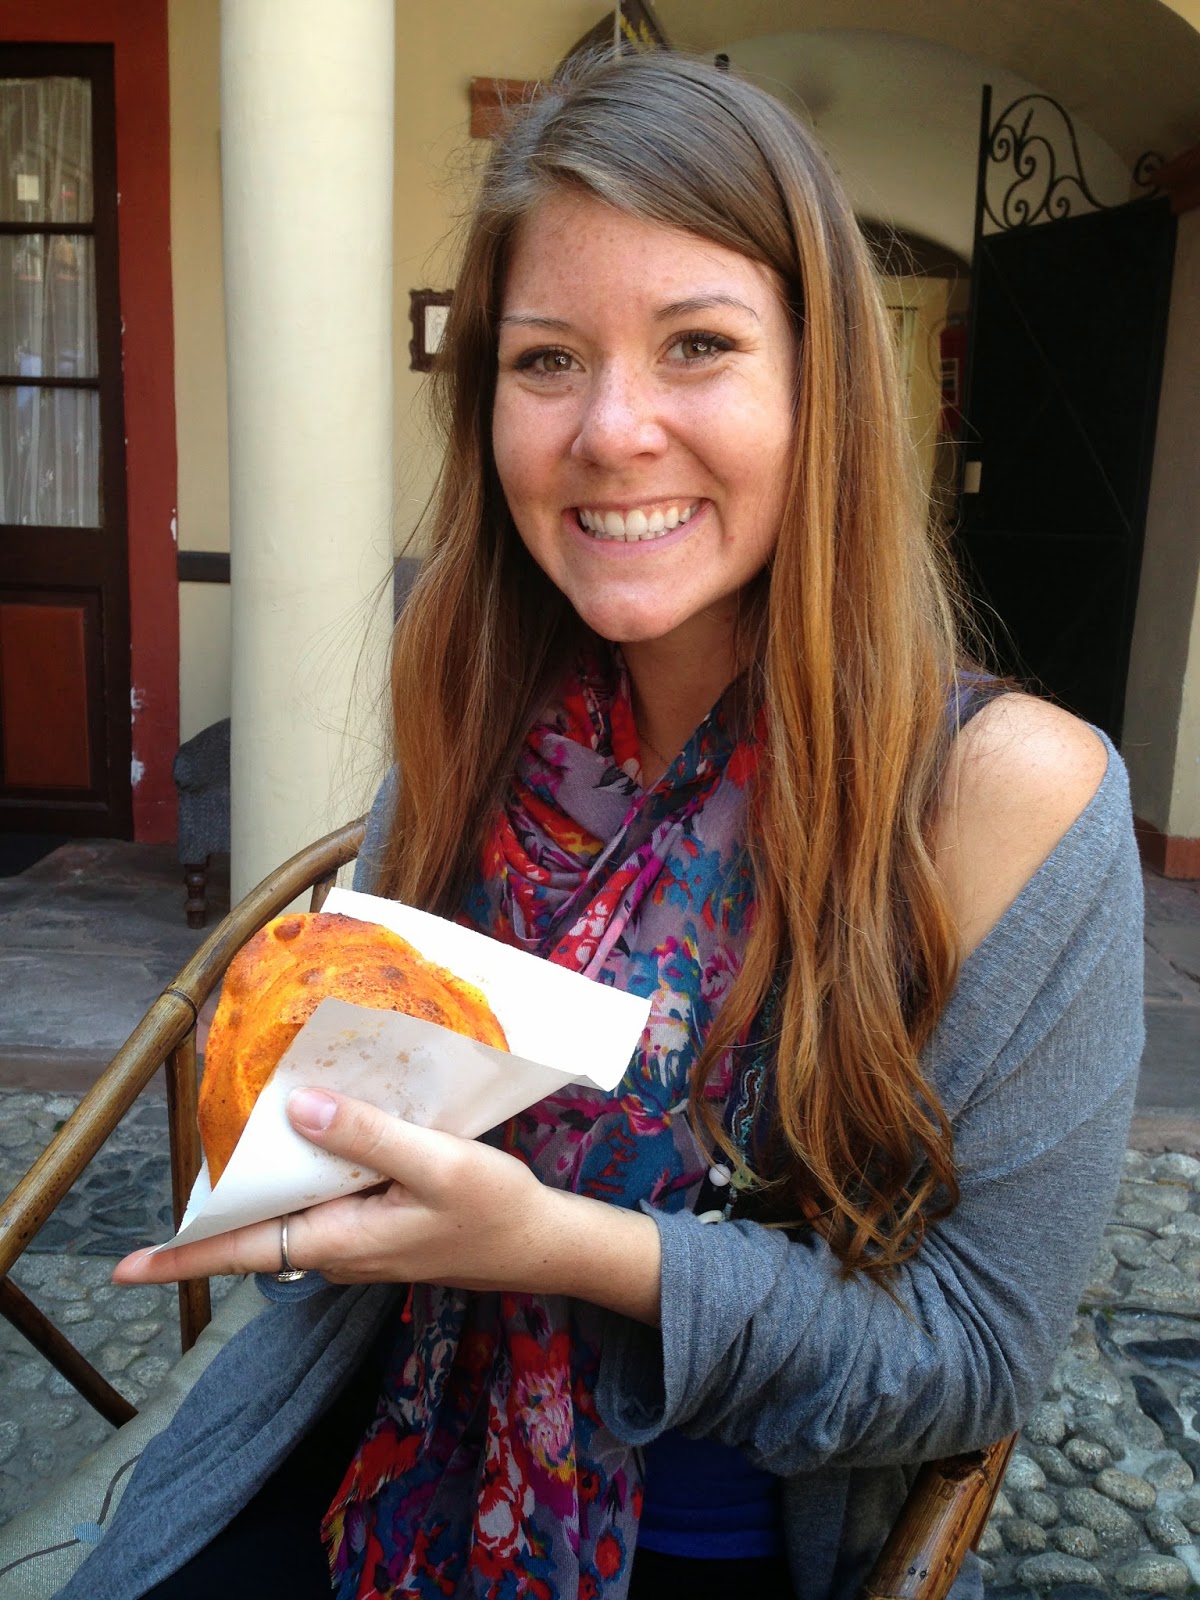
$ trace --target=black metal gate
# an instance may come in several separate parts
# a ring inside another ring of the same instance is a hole
[[[957,547],[967,585],[993,643],[996,664],[1119,738],[1139,576],[1174,252],[1175,223],[1165,199],[1152,196],[1105,208],[1089,189],[1067,112],[1044,96],[1024,96],[991,120],[990,90],[984,89]],[[1058,146],[1037,119],[1041,113],[1061,120]]]

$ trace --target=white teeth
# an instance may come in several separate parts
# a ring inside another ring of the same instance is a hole
[[[683,506],[673,505],[664,510],[656,508],[648,512],[638,507],[625,514],[612,510],[606,511],[579,507],[577,515],[581,527],[599,539],[632,542],[648,541],[689,521],[699,509],[699,502]]]

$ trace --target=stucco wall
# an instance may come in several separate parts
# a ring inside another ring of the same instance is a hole
[[[655,0],[655,10],[674,45],[703,52],[728,49],[730,42],[793,32],[870,30],[928,42],[1001,67],[1035,84],[1067,105],[1130,163],[1149,145],[1174,154],[1200,138],[1200,104],[1196,89],[1200,67],[1200,0],[1178,0],[1173,7],[1155,0],[987,0],[986,4],[949,0]]]
[[[559,0],[549,9],[539,0],[511,0],[504,8],[481,6],[477,0],[445,0],[410,27],[404,7],[398,11],[396,64],[395,335],[396,447],[395,541],[402,549],[415,526],[432,484],[434,460],[424,416],[425,379],[409,369],[409,289],[450,285],[453,225],[468,200],[483,147],[468,140],[468,85],[471,75],[524,79],[545,74],[597,18],[596,0]],[[219,0],[169,0],[171,106],[172,256],[176,338],[176,396],[179,450],[178,537],[183,550],[229,550],[229,498],[221,230],[219,103]],[[182,739],[230,711],[230,596],[224,585],[182,584],[180,588],[180,713]]]
[[[1200,839],[1200,588],[1196,594],[1190,633],[1187,671],[1184,681],[1173,776],[1171,806],[1166,832],[1175,838]],[[1200,520],[1194,514],[1192,523],[1194,543],[1200,544]],[[1193,496],[1193,509],[1197,502]]]
[[[424,413],[425,378],[411,371],[408,346],[411,333],[409,290],[424,287],[450,287],[454,229],[469,201],[484,146],[468,139],[468,86],[471,75],[521,80],[543,77],[603,13],[595,0],[510,0],[504,7],[480,5],[477,0],[439,0],[438,6],[422,11],[419,23],[408,27],[398,13],[396,107],[395,403],[396,409],[396,539],[400,548],[417,523],[432,486],[434,467]]]
[[[1200,224],[1200,212],[1192,212],[1180,220],[1179,252],[1189,274],[1188,294],[1192,324],[1190,332],[1190,435],[1180,454],[1191,470],[1192,480],[1184,539],[1190,534],[1195,590],[1186,667],[1182,692],[1168,826],[1164,831],[1181,838],[1200,838],[1200,580],[1195,568],[1200,567],[1200,469],[1194,444],[1200,430]],[[1200,33],[1200,0],[1167,0],[1173,9]]]
[[[219,0],[168,0],[171,117],[171,215],[173,296],[175,315],[175,384],[178,460],[177,539],[183,550],[229,551],[228,462],[221,228],[219,116]],[[230,594],[225,584],[180,584],[180,740],[230,712]]]
[[[1200,0],[1163,0],[1169,8],[1188,21],[1193,28],[1200,31]]]
[[[432,484],[434,458],[424,414],[425,379],[409,370],[409,289],[450,285],[455,223],[467,204],[483,148],[467,138],[469,76],[524,79],[543,75],[600,15],[598,0],[514,0],[502,9],[471,0],[443,0],[412,27],[398,11],[396,64],[395,351],[396,446],[395,541],[401,549],[416,525]],[[1200,348],[1200,226],[1194,213],[1181,227],[1180,270],[1191,274],[1175,308],[1169,360],[1127,716],[1126,743],[1139,811],[1166,832],[1200,836],[1200,612],[1197,608],[1200,485],[1193,462],[1200,407],[1195,351]],[[179,462],[178,531],[184,549],[228,550],[228,467],[221,259],[219,108],[219,0],[169,0],[172,125],[172,237]],[[913,0],[902,15],[911,38],[891,37],[909,67],[958,66],[954,81],[974,98],[979,63],[964,64],[968,50],[1058,92],[1122,152],[1147,114],[1132,103],[1142,79],[1114,98],[1106,66],[1114,40],[1137,37],[1140,54],[1155,43],[1155,87],[1168,128],[1184,128],[1175,101],[1200,55],[1200,40],[1180,20],[1200,28],[1200,0],[1099,0],[1088,8],[1086,32],[1068,0],[1053,0],[1032,30],[1007,0],[982,12],[937,0]],[[835,88],[853,85],[865,61],[882,71],[883,29],[896,29],[900,11],[884,0],[807,0],[803,6],[773,0],[658,0],[657,11],[677,43],[707,50],[747,39],[746,66],[757,65],[764,34],[811,29],[803,51],[811,69],[823,60]],[[229,710],[229,595],[218,585],[180,586],[182,738]],[[864,155],[848,102],[826,108],[827,131],[851,186],[887,191],[884,167],[860,177],[853,169]],[[909,188],[920,182],[944,204],[946,188],[905,146],[895,121],[873,105],[860,118],[900,149]],[[896,218],[948,242],[960,238],[962,205],[950,226],[930,227],[930,213]],[[784,60],[772,42],[776,78]]]
[[[1200,210],[1180,217],[1142,568],[1128,684],[1123,744],[1138,814],[1166,833],[1186,837],[1200,836],[1200,769],[1200,654],[1197,583],[1200,572],[1200,456],[1195,449],[1200,423]]]
[[[858,214],[924,235],[969,260],[973,250],[975,200],[982,88],[989,83],[993,89],[992,116],[1041,87],[993,63],[935,42],[857,28],[731,38],[725,47],[735,65],[794,107],[810,124],[843,181]],[[1092,191],[1106,203],[1120,203],[1129,197],[1129,167],[1081,117],[1075,118],[1082,164]],[[1063,137],[1059,120],[1042,106],[1035,127],[1057,141]],[[993,188],[994,205],[1011,179],[1007,174]]]

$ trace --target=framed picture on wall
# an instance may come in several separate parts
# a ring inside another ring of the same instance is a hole
[[[432,371],[434,359],[441,347],[453,292],[424,288],[410,291],[410,314],[413,332],[410,342],[410,370],[422,372]]]

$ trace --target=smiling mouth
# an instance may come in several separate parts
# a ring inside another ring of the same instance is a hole
[[[688,522],[700,508],[702,501],[672,504],[633,509],[626,512],[581,507],[576,509],[576,518],[581,529],[597,539],[630,543],[652,541]]]

